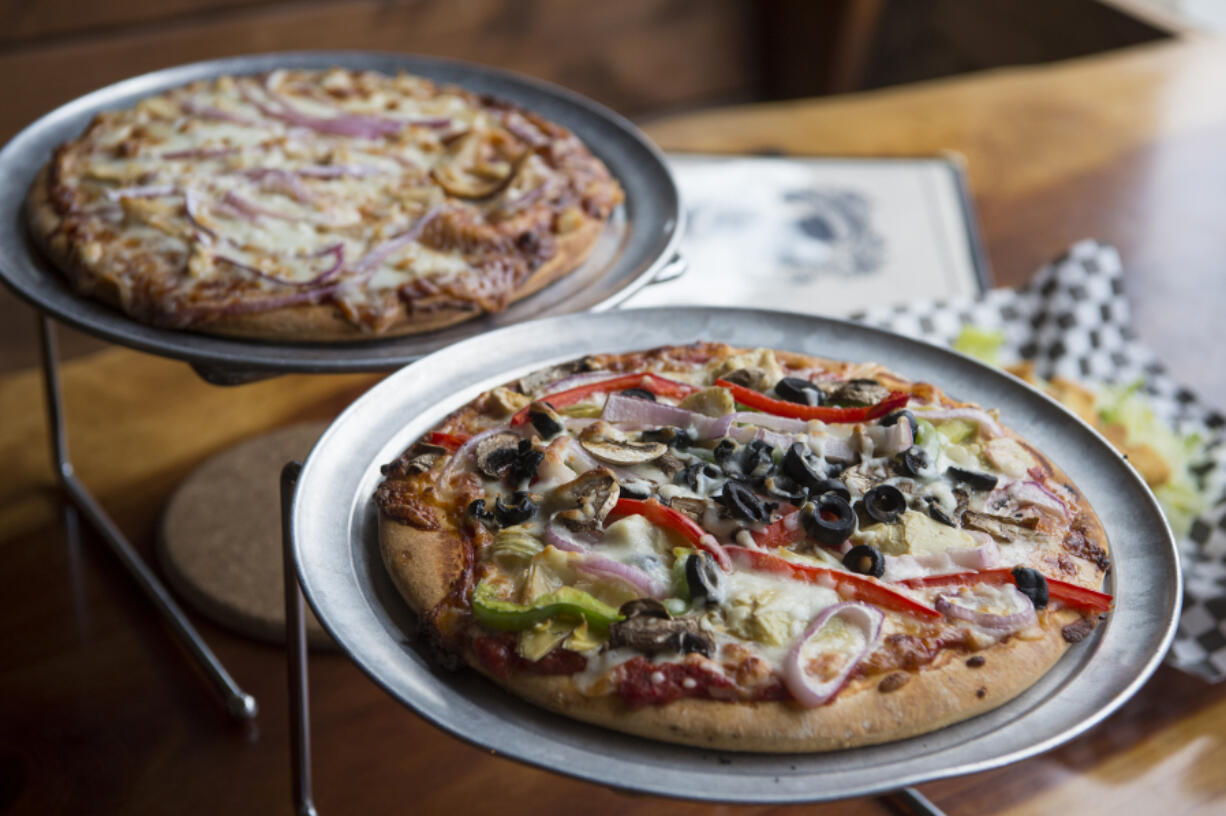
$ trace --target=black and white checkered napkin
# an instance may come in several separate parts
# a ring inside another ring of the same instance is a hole
[[[1226,419],[1169,378],[1154,355],[1132,333],[1130,307],[1123,293],[1121,258],[1114,248],[1086,240],[1073,246],[1067,253],[1042,269],[1030,284],[1020,289],[993,289],[976,300],[919,302],[858,313],[854,319],[931,342],[951,344],[965,325],[1002,332],[1006,340],[1001,350],[1001,361],[1033,360],[1039,377],[1063,376],[1090,384],[1126,385],[1141,380],[1156,416],[1182,434],[1197,432],[1205,445],[1192,467],[1199,489],[1211,498],[1209,509],[1194,519],[1188,533],[1180,539],[1186,591],[1180,625],[1168,662],[1175,667],[1214,682],[1226,678]]]

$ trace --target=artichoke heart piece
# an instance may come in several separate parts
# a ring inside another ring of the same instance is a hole
[[[737,596],[725,602],[720,608],[725,625],[729,632],[743,638],[774,646],[781,646],[787,643],[791,638],[792,619],[787,609],[781,605],[775,603],[775,594],[770,592],[759,594]]]
[[[544,544],[540,539],[528,533],[521,527],[515,526],[499,531],[486,553],[489,560],[510,571],[526,567],[533,558],[544,549]]]

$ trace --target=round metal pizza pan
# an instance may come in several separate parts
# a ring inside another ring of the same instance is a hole
[[[471,339],[426,357],[389,377],[349,407],[319,440],[302,470],[291,517],[298,571],[306,595],[322,624],[356,663],[387,692],[441,728],[485,750],[595,783],[637,792],[703,800],[754,803],[804,802],[870,795],[921,782],[998,767],[1046,751],[1090,729],[1122,705],[1156,669],[1174,634],[1182,592],[1176,544],[1156,503],[1142,481],[1104,439],[1051,400],[1006,375],[953,352],[871,328],[818,317],[760,311],[705,308],[663,308],[547,318]],[[528,705],[469,670],[453,674],[434,667],[415,645],[412,616],[384,572],[378,551],[373,493],[381,477],[378,469],[449,413],[484,390],[538,368],[591,352],[631,350],[716,338],[736,345],[781,348],[846,360],[877,361],[910,378],[938,383],[954,396],[1001,409],[1002,420],[1047,453],[1087,495],[1107,529],[1114,566],[1107,589],[1115,595],[1114,613],[1090,638],[1070,648],[1054,669],[1020,697],[987,714],[916,738],[841,752],[792,755],[756,755],[673,746],[585,725]]]
[[[536,317],[612,308],[659,275],[674,257],[683,215],[678,191],[661,152],[627,120],[594,102],[558,86],[491,67],[463,62],[388,53],[345,51],[263,53],[172,67],[110,85],[53,110],[26,128],[0,150],[0,277],[15,293],[36,307],[79,329],[123,345],[216,369],[244,372],[339,372],[392,369],[467,337]],[[24,200],[36,174],[59,144],[79,135],[97,112],[127,107],[137,100],[195,80],[227,74],[253,74],[281,68],[324,68],[335,66],[393,72],[402,70],[507,99],[571,129],[603,160],[622,185],[626,196],[586,262],[571,274],[498,314],[471,320],[443,330],[402,338],[338,344],[277,343],[224,338],[146,326],[103,304],[77,295],[30,241],[23,216]]]

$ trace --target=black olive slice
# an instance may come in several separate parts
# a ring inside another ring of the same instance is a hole
[[[484,499],[476,499],[467,506],[467,513],[482,522],[494,522],[494,514],[488,510]]]
[[[641,440],[647,442],[661,442],[679,450],[683,450],[691,446],[696,439],[690,430],[669,426],[656,429],[646,430],[641,433]]]
[[[796,442],[788,449],[783,458],[781,465],[783,472],[795,482],[811,491],[816,489],[822,481],[826,478],[817,459],[803,442]]]
[[[544,458],[544,452],[534,449],[531,440],[526,439],[520,441],[515,459],[507,471],[507,475],[512,485],[535,477],[538,468]]]
[[[725,483],[720,493],[713,498],[728,509],[734,517],[747,521],[763,523],[769,520],[771,511],[774,505],[765,503],[743,482],[733,479],[728,479]]]
[[[774,385],[775,395],[782,400],[803,405],[814,406],[819,406],[823,404],[824,394],[816,384],[804,379],[793,377],[784,377]]]
[[[683,484],[695,492],[704,493],[707,492],[701,488],[701,483],[704,477],[708,479],[713,479],[722,475],[719,469],[713,465],[702,462],[697,462],[689,465],[673,477],[675,482]]]
[[[996,476],[950,466],[946,471],[946,475],[955,481],[964,483],[976,490],[983,491],[994,489],[998,481]]]
[[[771,474],[775,468],[773,455],[774,449],[770,444],[762,440],[752,440],[742,450],[740,461],[740,467],[746,476],[756,479],[761,479]]]
[[[497,497],[495,505],[494,516],[499,524],[504,527],[523,523],[534,517],[537,511],[537,505],[528,492],[517,491],[511,495],[511,504],[504,504],[502,497]]]
[[[907,509],[906,499],[902,491],[892,485],[883,484],[872,488],[863,496],[863,507],[866,514],[872,520],[883,523],[890,523],[896,521]]]
[[[928,508],[928,513],[931,518],[940,523],[952,527],[956,527],[956,525],[950,516],[944,512],[942,508],[937,503],[931,503]]]
[[[623,396],[634,398],[642,399],[655,402],[656,398],[654,394],[646,389],[634,387],[634,388],[625,389],[619,392]]]
[[[687,557],[685,564],[685,575],[692,603],[704,602],[714,604],[721,603],[725,596],[723,573],[711,557],[704,553],[695,553]]]
[[[762,488],[772,496],[789,501],[794,504],[801,504],[808,496],[807,490],[785,475],[781,474],[775,474],[762,479]]]
[[[563,425],[557,416],[553,414],[543,406],[534,405],[529,411],[528,417],[535,430],[539,433],[542,438],[547,440],[552,438],[563,430]]]
[[[1019,591],[1030,599],[1036,609],[1042,609],[1048,605],[1049,597],[1048,585],[1045,576],[1036,570],[1025,567],[1017,567],[1012,570],[1012,575]]]
[[[840,496],[850,503],[851,499],[851,494],[849,489],[845,483],[839,478],[826,478],[820,480],[810,491],[812,495],[819,496],[828,493],[833,493]]]
[[[828,546],[837,546],[847,539],[856,528],[856,516],[849,503],[842,497],[834,493],[827,493],[808,502],[801,508],[801,523],[808,534],[822,544]]]
[[[739,464],[736,459],[735,455],[738,445],[730,439],[725,438],[719,442],[713,450],[713,455],[717,464],[727,473],[730,469],[734,472],[739,471]]]
[[[924,449],[914,445],[895,456],[895,462],[899,471],[904,475],[914,477],[919,476],[922,470],[928,466],[928,458]]]
[[[853,572],[879,578],[884,574],[885,562],[882,553],[877,548],[870,545],[858,545],[851,548],[843,557],[843,565]]]
[[[899,410],[886,415],[880,421],[881,426],[892,426],[900,419],[906,419],[911,428],[913,438],[918,432],[918,422],[912,413],[907,410]]]
[[[649,489],[644,487],[642,483],[622,483],[620,486],[620,496],[626,498],[638,500],[645,500],[649,498],[651,494]]]

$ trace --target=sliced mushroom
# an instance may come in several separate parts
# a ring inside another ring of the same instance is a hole
[[[678,473],[682,471],[686,468],[686,463],[682,460],[670,452],[667,452],[654,462],[655,466],[661,470],[665,476],[670,479]]]
[[[871,489],[876,482],[865,470],[863,466],[859,465],[845,469],[839,476],[853,497],[861,497]]]
[[[613,624],[610,628],[610,648],[629,648],[651,655],[662,653],[676,653],[683,654],[694,652],[710,657],[714,651],[714,642],[711,636],[700,629],[696,619],[667,619],[642,615],[638,615]]]
[[[498,138],[498,134],[470,132],[448,144],[449,161],[431,170],[432,177],[448,194],[465,199],[487,198],[494,195],[510,185],[517,174],[527,153],[521,148],[517,151],[510,150],[510,140]]]
[[[622,604],[618,611],[627,619],[642,617],[670,620],[672,616],[662,602],[653,598],[638,598]]]
[[[520,438],[511,432],[502,432],[486,437],[477,443],[475,455],[478,471],[491,478],[497,478],[513,464],[517,458]]]
[[[624,435],[605,422],[599,421],[584,429],[579,438],[581,446],[590,454],[600,460],[615,465],[626,466],[651,462],[661,457],[668,452],[668,446],[660,442],[636,442],[628,440]]]
[[[745,367],[733,370],[723,375],[722,379],[737,385],[757,390],[764,391],[774,383],[768,381],[769,375],[764,369],[755,367]]]
[[[449,451],[444,447],[427,443],[419,443],[391,464],[383,467],[382,472],[386,475],[394,473],[406,475],[426,472],[444,455]]]
[[[572,481],[556,488],[551,497],[551,504],[563,508],[555,517],[572,529],[596,527],[602,524],[617,502],[620,496],[620,487],[614,474],[605,467],[588,471]]]
[[[987,533],[999,541],[1007,543],[1018,540],[1032,540],[1043,535],[1035,532],[1038,519],[1028,518],[1014,518],[993,515],[967,510],[961,514],[962,528]]]
[[[707,509],[708,505],[707,501],[699,498],[679,497],[675,497],[670,501],[669,506],[674,509],[690,518],[696,522],[701,523]]]
[[[875,380],[869,379],[852,379],[841,385],[830,394],[830,401],[837,404],[854,405],[874,405],[889,396],[890,391]]]

